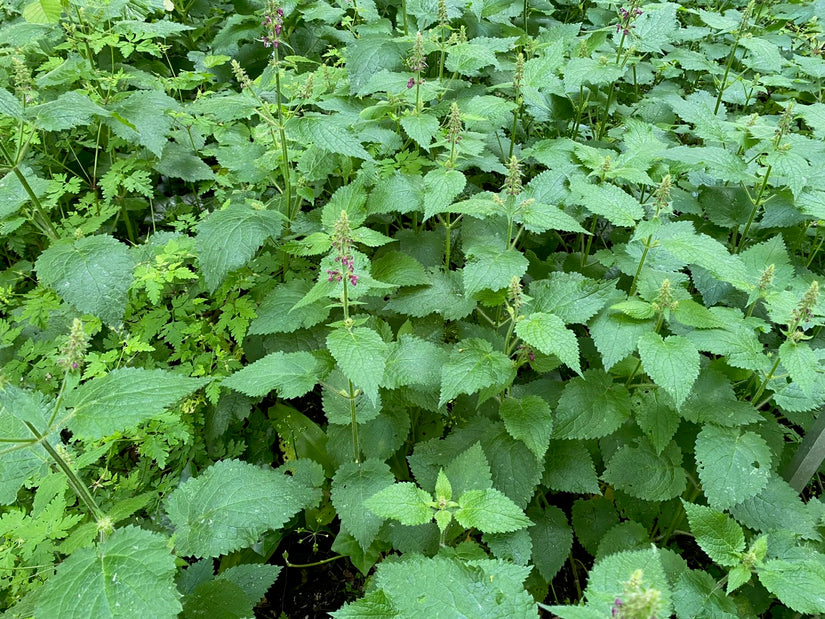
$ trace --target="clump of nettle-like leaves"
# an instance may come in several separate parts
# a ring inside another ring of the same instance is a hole
[[[10,617],[189,617],[223,610],[230,617],[299,612],[268,592],[284,570],[343,570],[349,579],[330,577],[326,608],[336,617],[535,617],[543,610],[561,618],[788,617],[825,613],[825,509],[821,500],[825,393],[822,279],[825,208],[822,6],[812,2],[476,2],[380,0],[213,3],[10,0],[0,15],[0,603]]]

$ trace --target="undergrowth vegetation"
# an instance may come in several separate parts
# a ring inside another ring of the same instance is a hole
[[[533,617],[592,618],[789,617],[825,613],[825,515],[820,468],[825,450],[825,343],[822,274],[825,208],[825,108],[822,99],[825,4],[820,2],[544,0],[235,0],[8,0],[0,11],[0,604],[12,618],[277,616],[266,591],[287,572],[340,562],[363,575],[333,609],[335,617]],[[308,548],[299,565],[289,561],[287,539]]]

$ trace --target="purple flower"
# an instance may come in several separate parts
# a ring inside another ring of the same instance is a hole
[[[410,89],[415,85],[415,80],[414,78],[410,78],[407,83],[407,88]]]

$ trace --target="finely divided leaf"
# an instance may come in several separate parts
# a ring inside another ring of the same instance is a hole
[[[66,426],[78,437],[89,440],[96,440],[133,427],[158,415],[168,407],[207,383],[207,378],[190,378],[183,375],[159,369],[119,368],[100,378],[93,379],[79,386],[67,395],[65,401],[66,406],[75,409]]]
[[[410,482],[403,482],[394,484],[380,491],[365,501],[364,505],[369,509],[382,518],[391,518],[399,521],[404,525],[413,526],[427,523],[433,519],[434,509],[427,504],[433,500],[431,495]]]
[[[710,506],[719,509],[726,509],[755,495],[764,488],[768,481],[772,459],[771,451],[763,438],[756,433],[736,428],[722,428],[707,424],[697,436],[695,447],[695,455],[698,466],[698,471],[704,492]]]
[[[395,479],[388,465],[376,459],[369,459],[360,463],[350,462],[342,465],[333,476],[331,491],[331,499],[343,526],[358,542],[361,548],[366,551],[375,539],[384,519],[367,509],[364,504],[366,500],[394,483]]]
[[[688,503],[683,501],[683,505],[689,521],[691,531],[694,535],[697,543],[714,562],[721,566],[732,567],[740,563],[741,555],[745,548],[745,541],[743,529],[732,518],[721,512],[709,507]]]
[[[238,205],[222,210],[215,211],[199,224],[196,241],[200,266],[210,290],[214,292],[229,272],[245,265],[268,238],[277,238],[281,233],[283,216],[275,211],[257,210],[247,205]]]
[[[526,343],[547,355],[555,355],[564,363],[580,375],[582,374],[579,358],[579,349],[578,342],[574,333],[565,327],[564,323],[557,315],[541,312],[534,312],[516,324],[515,332]]]
[[[492,488],[484,490],[470,490],[461,495],[458,500],[459,508],[454,514],[455,519],[466,528],[476,528],[485,533],[503,533],[517,530],[534,524],[516,504],[500,491]]]
[[[638,344],[639,353],[646,373],[651,377],[656,384],[662,387],[673,397],[678,410],[689,394],[699,372],[700,355],[693,343],[684,337],[676,335],[669,336],[663,340],[658,334],[651,332],[640,337]]]
[[[485,340],[475,338],[461,341],[456,347],[442,368],[440,406],[462,393],[472,394],[481,389],[495,385],[506,385],[512,380],[515,374],[515,370],[511,361],[507,356],[500,352],[494,351],[491,344]]]
[[[79,239],[73,242],[63,241],[56,243],[40,254],[35,265],[39,279],[44,285],[56,290],[61,297],[82,312],[96,315],[109,325],[117,325],[122,321],[127,301],[127,294],[132,282],[135,260],[127,246],[108,235],[97,235]]]
[[[387,345],[377,332],[367,327],[356,327],[351,329],[341,328],[336,329],[327,336],[327,347],[344,373],[353,383],[363,391],[371,401],[375,404],[378,398],[378,388],[383,378],[386,365]]]
[[[305,351],[286,353],[280,351],[269,354],[242,369],[223,380],[222,385],[250,396],[257,397],[265,395],[277,388],[279,397],[286,399],[299,397],[310,391],[322,376],[323,365],[315,356]]]
[[[95,548],[83,548],[76,551],[61,564],[39,592],[36,603],[36,617],[59,617],[63,619],[86,619],[90,617],[117,617],[176,618],[182,609],[174,580],[177,569],[167,538],[160,534],[131,526],[115,530]]]
[[[216,557],[255,544],[264,532],[281,527],[312,500],[313,492],[287,475],[237,460],[224,460],[212,465],[199,476],[188,480],[172,492],[166,500],[166,512],[175,529],[175,546],[180,554],[202,557]]]

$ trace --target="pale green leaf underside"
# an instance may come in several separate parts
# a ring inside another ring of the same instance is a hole
[[[127,246],[108,235],[98,235],[79,239],[74,242],[57,242],[40,255],[35,266],[40,281],[46,286],[55,289],[61,297],[82,312],[93,314],[110,325],[117,325],[122,321],[127,301],[127,292],[131,285],[135,261]]]
[[[270,469],[265,469],[237,460],[224,460],[212,465],[196,478],[190,479],[171,493],[166,500],[166,511],[175,529],[175,544],[179,554],[203,557],[216,557],[254,544],[266,530],[280,528],[313,498],[310,489],[295,482],[291,477]]]
[[[253,397],[264,396],[274,389],[277,389],[279,397],[286,399],[299,397],[312,389],[321,377],[322,365],[316,357],[305,351],[286,353],[279,351],[270,354],[241,369],[224,380],[221,385]]]
[[[177,570],[174,557],[165,536],[128,525],[111,533],[98,547],[77,550],[59,566],[55,575],[48,579],[41,591],[36,604],[36,617],[59,617],[63,619],[87,619],[91,617],[150,617],[159,619],[176,617],[182,609],[174,580]]]
[[[66,406],[75,409],[66,426],[79,438],[95,440],[133,427],[160,414],[165,409],[202,386],[209,380],[205,378],[193,378],[160,369],[149,370],[140,368],[119,368],[102,377],[84,383],[66,396]]]

